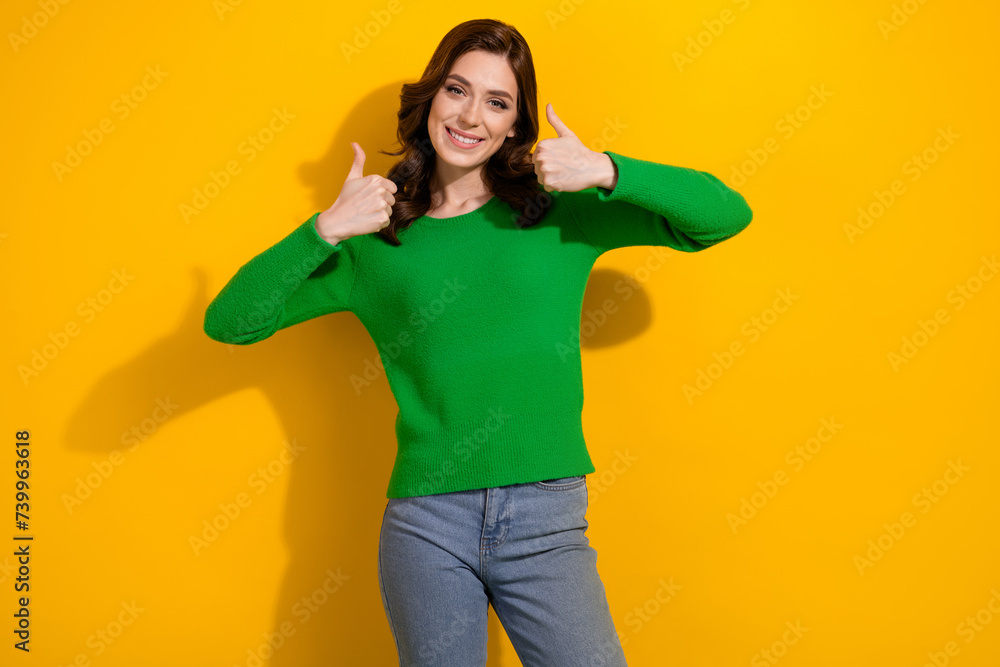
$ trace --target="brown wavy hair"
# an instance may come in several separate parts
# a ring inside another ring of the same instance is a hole
[[[440,42],[418,82],[402,84],[398,116],[397,141],[402,148],[395,152],[378,151],[386,155],[404,156],[389,169],[387,177],[398,186],[389,225],[376,233],[395,246],[402,244],[395,234],[429,211],[431,202],[430,180],[435,166],[436,153],[426,127],[432,101],[442,86],[455,60],[468,51],[479,50],[505,57],[515,77],[518,87],[518,105],[513,137],[507,137],[483,167],[483,178],[486,188],[518,213],[516,225],[525,227],[535,224],[543,218],[553,199],[540,186],[530,159],[530,152],[538,137],[537,90],[534,67],[529,47],[522,35],[511,25],[493,19],[478,19],[464,22],[451,29]]]

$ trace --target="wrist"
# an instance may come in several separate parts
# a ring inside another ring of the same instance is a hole
[[[597,176],[595,182],[595,186],[610,190],[614,190],[618,179],[617,167],[611,158],[604,152],[596,154],[599,156],[597,160],[598,165],[597,170]]]
[[[327,216],[328,211],[324,211],[317,216],[314,227],[318,235],[325,241],[331,245],[336,245],[344,239],[330,232],[330,222],[328,214]]]

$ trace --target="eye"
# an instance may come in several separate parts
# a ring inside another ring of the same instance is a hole
[[[488,101],[493,102],[497,102],[500,106],[495,108],[507,110],[508,106],[501,100],[497,98],[494,98]],[[455,85],[451,85],[446,88],[447,91],[458,91],[459,93],[463,92],[459,87]]]

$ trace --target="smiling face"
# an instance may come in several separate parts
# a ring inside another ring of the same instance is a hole
[[[514,74],[504,57],[478,50],[468,52],[457,58],[438,92],[432,100],[427,123],[428,134],[435,149],[438,173],[450,172],[453,177],[480,167],[501,147],[506,138],[515,135],[514,123],[517,117],[518,89]],[[466,139],[475,138],[475,143],[465,143],[454,137],[449,130]]]

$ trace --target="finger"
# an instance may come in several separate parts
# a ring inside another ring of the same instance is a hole
[[[557,115],[550,102],[546,106],[546,113],[549,123],[555,128],[558,137],[571,136],[576,136],[562,121]]]
[[[350,142],[354,151],[354,160],[345,181],[346,182],[350,180],[363,177],[363,168],[366,156],[360,145],[355,142]]]

